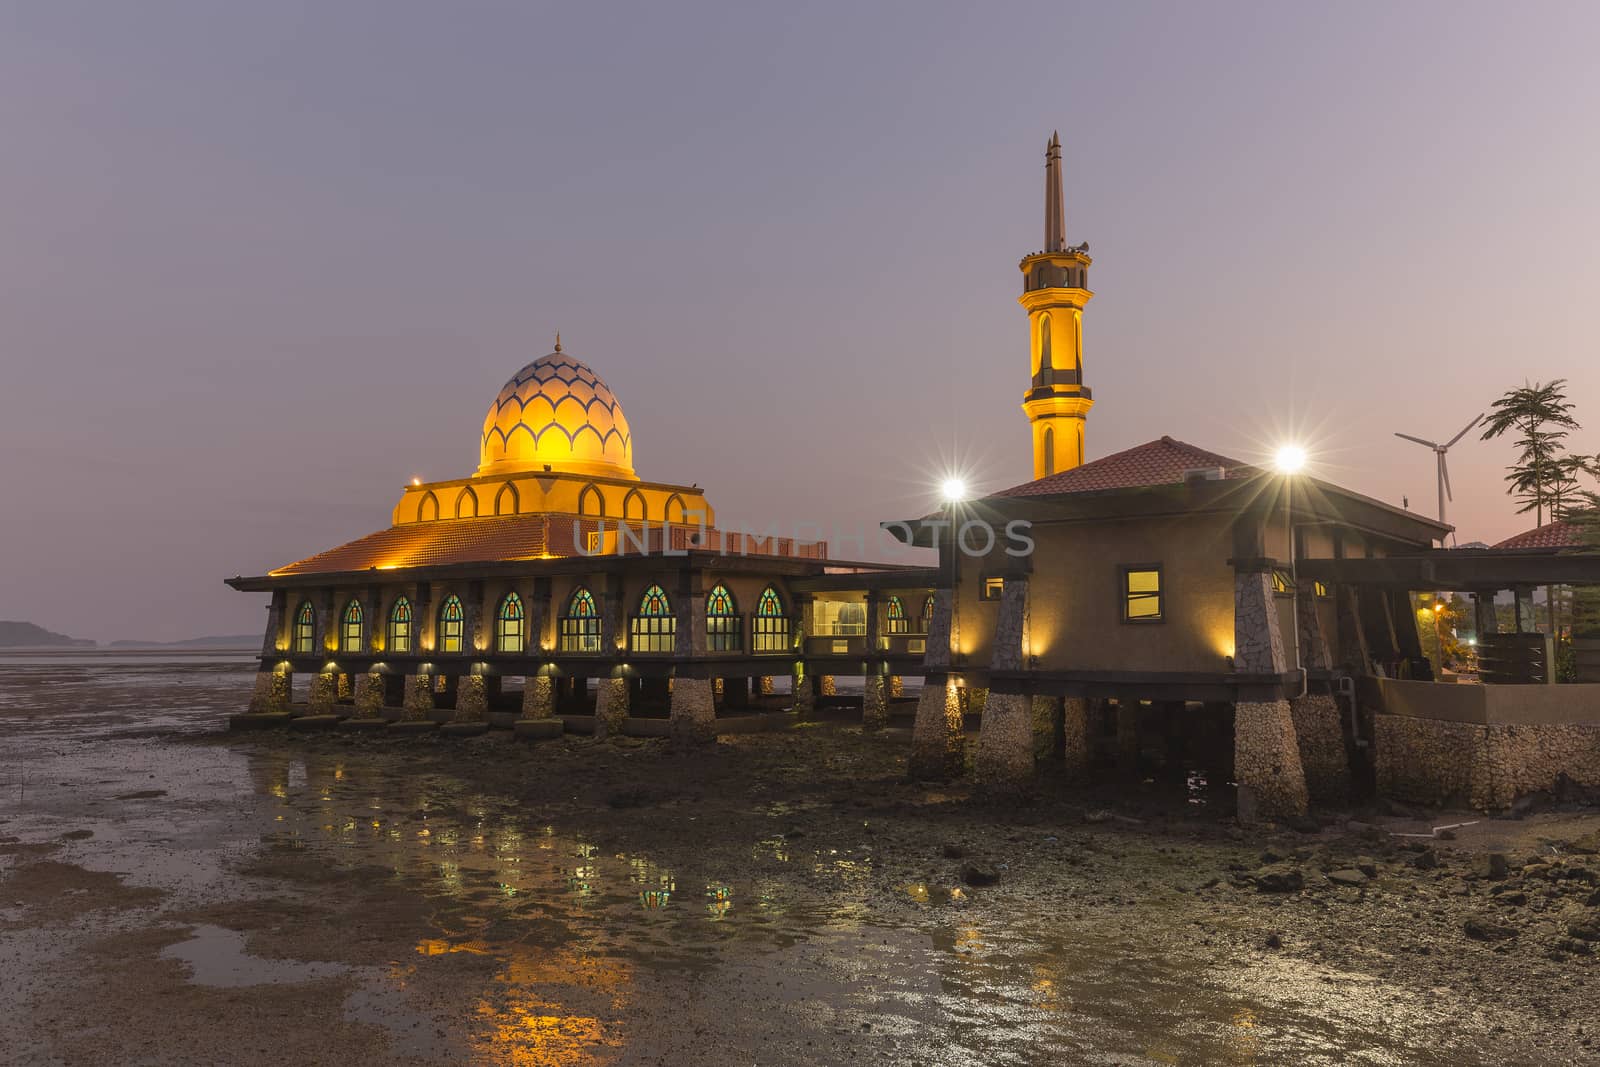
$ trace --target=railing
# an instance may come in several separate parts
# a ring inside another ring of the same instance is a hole
[[[1478,650],[1480,677],[1485,684],[1548,684],[1553,682],[1553,643],[1550,635],[1535,633],[1493,633],[1481,635]]]

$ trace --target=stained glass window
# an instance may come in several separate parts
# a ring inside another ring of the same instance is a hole
[[[341,635],[341,651],[349,653],[359,653],[363,651],[363,613],[359,601],[353,599],[348,603],[343,616]]]
[[[568,602],[566,614],[559,619],[560,637],[560,647],[562,651],[595,653],[601,651],[601,620],[594,597],[586,588],[578,588]]]
[[[412,622],[412,608],[408,599],[402,596],[395,603],[391,612],[388,630],[388,648],[390,652],[403,654],[411,652]]]
[[[779,653],[788,651],[790,621],[784,612],[784,604],[775,588],[768,586],[762,593],[758,601],[756,616],[753,622],[753,651],[757,653]]]
[[[721,652],[738,651],[742,648],[742,619],[736,614],[733,596],[726,586],[719,584],[709,594],[706,605],[707,639],[708,650]]]
[[[909,621],[906,617],[903,602],[898,596],[891,596],[887,602],[887,632],[891,634],[904,634],[909,632]]]
[[[524,612],[522,601],[516,592],[511,592],[502,601],[497,616],[496,648],[503,653],[522,653],[525,647]]]
[[[1132,622],[1149,622],[1160,621],[1164,618],[1160,566],[1123,567],[1124,583],[1124,620]]]
[[[439,650],[444,653],[459,653],[463,651],[464,628],[464,615],[462,603],[458,596],[452,595],[445,600],[440,610],[439,619]]]
[[[630,621],[630,647],[633,652],[644,653],[673,652],[675,643],[676,618],[671,614],[670,604],[664,590],[658,585],[651,585],[641,597],[638,614]]]
[[[935,608],[935,597],[932,595],[928,595],[923,602],[921,613],[921,621],[922,633],[926,634],[930,632]]]
[[[315,639],[316,623],[315,612],[310,602],[303,602],[295,617],[293,649],[296,654],[310,654],[315,652]]]

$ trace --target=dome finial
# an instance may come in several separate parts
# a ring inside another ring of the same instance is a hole
[[[562,352],[562,347],[559,330],[556,332],[554,352]]]

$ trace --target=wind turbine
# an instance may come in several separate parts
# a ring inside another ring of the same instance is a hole
[[[1446,499],[1453,501],[1453,495],[1450,485],[1446,457],[1448,450],[1481,421],[1484,415],[1480,413],[1459,432],[1444,445],[1406,434],[1397,432],[1395,436],[1426,446],[1435,452],[1437,464],[1439,518],[1440,523],[1446,523]]]

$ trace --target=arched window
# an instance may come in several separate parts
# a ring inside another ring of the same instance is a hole
[[[719,584],[708,595],[706,603],[707,643],[708,651],[730,652],[742,650],[742,620],[737,613],[734,598],[725,585]]]
[[[439,517],[439,503],[437,497],[432,491],[427,491],[418,506],[418,521],[436,521]]]
[[[1045,475],[1055,474],[1055,444],[1054,431],[1052,427],[1046,427],[1043,437],[1043,449],[1044,471]]]
[[[461,600],[456,595],[450,595],[440,608],[439,617],[438,644],[439,651],[443,653],[459,653],[463,651],[464,637],[464,613]]]
[[[1040,371],[1044,372],[1053,369],[1052,356],[1052,342],[1050,316],[1045,314],[1040,317]]]
[[[925,634],[930,632],[935,606],[935,597],[929,594],[924,601],[921,612],[921,632]]]
[[[494,503],[494,515],[501,515],[516,514],[519,510],[519,496],[514,484],[507,481],[497,492]]]
[[[588,590],[580,587],[572,595],[568,603],[566,613],[559,618],[559,630],[560,650],[568,652],[583,652],[596,653],[601,651],[601,618],[594,598]]]
[[[672,613],[667,595],[659,584],[649,586],[641,598],[638,612],[630,621],[630,650],[636,653],[654,653],[673,652],[675,644],[676,620]]]
[[[669,498],[664,509],[664,519],[666,523],[681,524],[687,524],[688,520],[686,504],[678,494],[674,493]]]
[[[364,649],[363,611],[358,600],[352,599],[347,605],[342,618],[340,649],[343,653],[361,653]]]
[[[472,487],[468,486],[463,488],[456,501],[456,518],[473,518],[478,516],[478,498]]]
[[[584,515],[605,516],[603,496],[594,485],[588,485],[580,493],[578,504],[578,514]]]
[[[312,604],[308,601],[301,604],[296,614],[293,630],[293,651],[297,654],[311,654],[315,652],[316,617]]]
[[[632,489],[625,498],[623,505],[623,515],[625,519],[643,521],[647,519],[647,506],[645,498],[637,489]]]
[[[891,596],[887,603],[887,633],[892,634],[904,634],[909,632],[909,621],[906,617],[903,602],[898,596]]]
[[[502,601],[497,614],[496,635],[496,647],[500,653],[522,653],[525,647],[524,611],[522,602],[517,593],[511,592]]]
[[[760,596],[753,625],[753,651],[757,653],[780,653],[788,651],[790,642],[790,620],[785,614],[783,602],[775,588],[768,586]]]
[[[402,595],[395,603],[389,617],[387,647],[390,652],[403,654],[410,653],[412,637],[412,608],[408,599]]]

